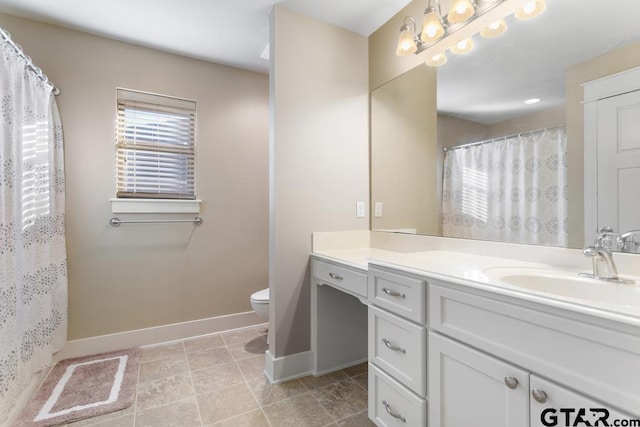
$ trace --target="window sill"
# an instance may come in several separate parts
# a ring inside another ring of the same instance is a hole
[[[170,200],[148,199],[124,199],[110,198],[112,213],[196,213],[200,213],[200,208],[201,200]]]

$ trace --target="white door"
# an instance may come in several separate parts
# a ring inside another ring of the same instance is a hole
[[[640,91],[635,91],[603,99],[597,102],[597,171],[592,172],[597,174],[597,229],[607,226],[620,233],[631,230],[640,229]]]
[[[529,422],[529,374],[525,371],[474,349],[429,331],[428,344],[428,371],[429,427],[463,427],[480,426],[503,427],[527,427]]]
[[[531,427],[566,426],[592,426],[635,425],[627,422],[632,418],[617,411],[599,402],[567,389],[556,384],[531,374],[530,382],[531,392]],[[616,423],[617,419],[621,421]]]

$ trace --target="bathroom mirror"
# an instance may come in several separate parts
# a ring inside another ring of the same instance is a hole
[[[640,64],[640,29],[635,20],[640,14],[640,3],[636,0],[621,0],[604,11],[602,2],[594,0],[547,0],[547,10],[535,19],[520,22],[512,16],[507,17],[508,32],[492,40],[474,36],[475,50],[465,55],[455,55],[447,51],[448,63],[437,68],[420,65],[371,92],[371,230],[442,236],[441,215],[444,148],[543,129],[567,128],[568,192],[568,240],[561,246],[580,247],[584,246],[583,203],[583,175],[581,82],[596,78],[591,76],[612,68],[614,73]],[[524,104],[530,98],[541,98],[537,104]]]

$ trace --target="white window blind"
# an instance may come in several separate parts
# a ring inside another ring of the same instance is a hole
[[[190,199],[195,199],[195,137],[196,103],[193,101],[121,89],[117,89],[116,171],[117,198]]]

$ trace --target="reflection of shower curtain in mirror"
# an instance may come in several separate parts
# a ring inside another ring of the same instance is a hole
[[[566,246],[568,238],[566,140],[566,128],[556,128],[492,140],[485,143],[448,150],[445,154],[441,221],[444,236],[521,243],[560,246]]]

